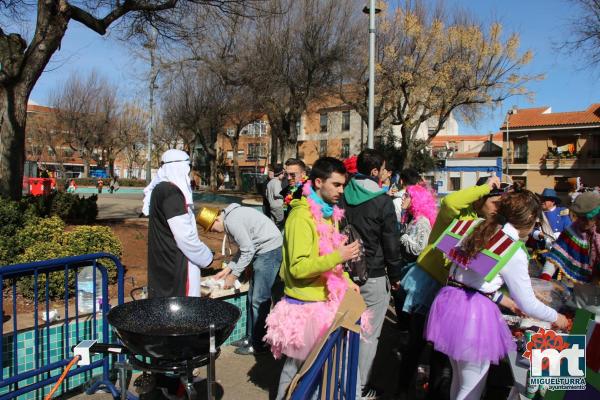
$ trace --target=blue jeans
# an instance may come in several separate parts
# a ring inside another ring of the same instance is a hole
[[[260,349],[265,348],[262,340],[266,332],[265,324],[266,318],[270,311],[272,290],[276,278],[279,272],[282,260],[282,249],[280,247],[265,253],[256,255],[253,261],[253,274],[250,280],[248,295],[248,300],[250,307],[248,308],[247,329],[249,337],[249,341],[255,349]]]

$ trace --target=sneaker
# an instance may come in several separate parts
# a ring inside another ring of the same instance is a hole
[[[236,347],[244,347],[249,345],[249,337],[247,336],[245,337],[244,337],[235,341],[231,342],[230,345]]]
[[[247,346],[239,347],[233,351],[235,352],[233,353],[240,355],[260,355],[267,354],[268,351],[265,349],[256,349],[252,346],[251,345]]]
[[[366,387],[362,390],[361,395],[361,400],[375,400],[380,398],[381,394],[374,388],[368,387]]]

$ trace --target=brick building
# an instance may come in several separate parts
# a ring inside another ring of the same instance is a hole
[[[578,111],[553,113],[549,107],[518,109],[512,114],[501,128],[504,136],[509,138],[510,146],[504,145],[503,153],[505,168],[513,179],[522,181],[532,190],[539,193],[545,188],[553,188],[558,192],[565,195],[574,188],[578,179],[586,186],[600,186],[600,103],[590,105],[586,110]]]

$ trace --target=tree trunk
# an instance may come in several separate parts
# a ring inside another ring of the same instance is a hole
[[[85,178],[89,178],[90,176],[90,162],[88,157],[83,158],[82,156],[83,160],[84,168],[83,174]]]
[[[279,151],[278,138],[273,129],[271,129],[271,152],[270,156],[271,164],[275,165],[279,163],[278,157],[279,159]]]
[[[0,86],[0,194],[16,200],[21,197],[23,185],[22,181],[24,169],[25,153],[25,136],[26,114],[28,96],[26,91],[22,90],[18,90],[11,86]]]
[[[233,166],[235,179],[235,190],[239,191],[240,189],[241,191],[241,172],[239,166],[238,153],[239,143],[238,139],[232,139],[232,148],[233,152],[232,159]]]
[[[215,157],[209,155],[210,180],[209,185],[210,190],[212,191],[216,191],[217,189],[217,161]]]
[[[109,159],[109,176],[113,177],[115,176],[114,169],[115,160],[113,159]]]
[[[290,158],[297,158],[297,143],[296,141],[292,142],[291,140],[287,139],[285,139],[282,148],[282,160],[286,160]]]
[[[413,157],[414,147],[412,144],[412,130],[402,125],[400,130],[402,136],[401,141],[402,145],[399,149],[402,161],[402,169],[411,167]]]

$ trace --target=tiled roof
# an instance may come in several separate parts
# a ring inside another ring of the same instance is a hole
[[[444,144],[447,142],[474,141],[472,142],[479,141],[484,142],[489,140],[490,136],[489,134],[485,135],[439,135],[434,137],[431,142],[431,145],[440,144]],[[502,132],[498,132],[493,134],[492,141],[503,141],[503,136]]]
[[[589,106],[586,110],[582,111],[564,112],[552,113],[549,107],[545,107],[522,109],[517,109],[516,113],[509,116],[509,128],[515,128],[555,126],[568,126],[595,125],[600,124],[600,103],[596,103]],[[505,122],[501,128],[505,130]]]
[[[37,105],[32,104],[28,104],[27,107],[27,112],[38,112],[47,113],[54,112],[54,110],[53,108]]]

